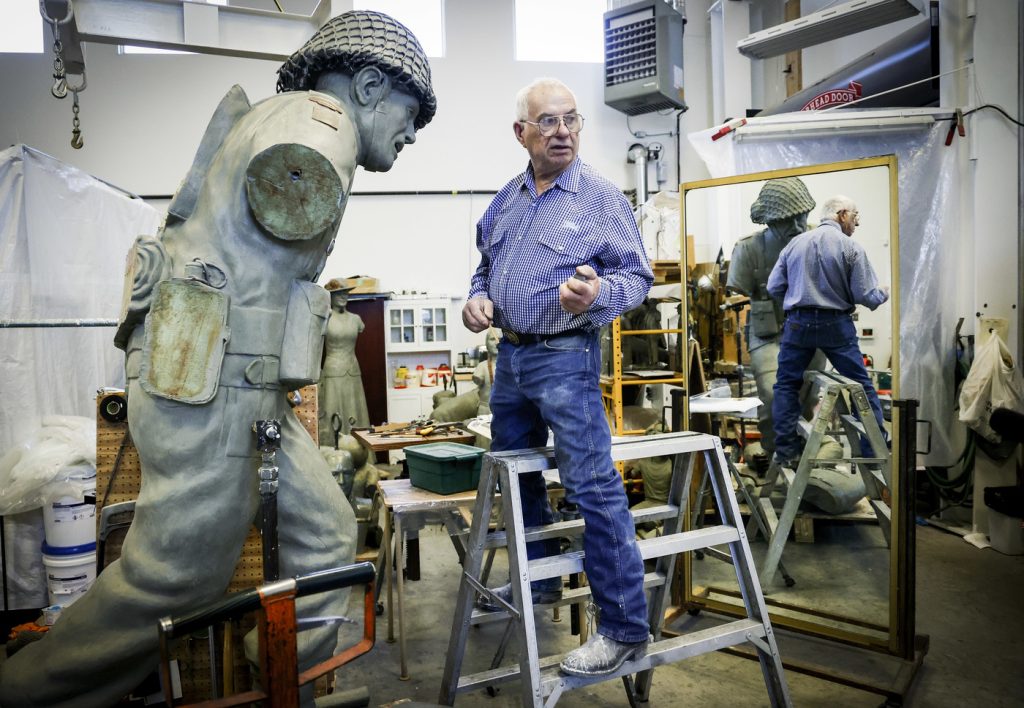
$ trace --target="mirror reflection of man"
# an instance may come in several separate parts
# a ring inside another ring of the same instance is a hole
[[[863,385],[879,429],[886,438],[880,401],[864,363],[852,314],[858,304],[874,310],[889,299],[888,286],[880,286],[863,245],[851,238],[860,221],[856,204],[849,197],[837,196],[826,201],[822,208],[820,225],[790,242],[780,255],[768,281],[769,293],[783,300],[786,317],[781,341],[773,407],[773,420],[776,437],[776,459],[784,466],[795,467],[804,445],[796,429],[801,407],[799,397],[805,371],[816,353],[823,352],[839,374]],[[865,443],[864,456],[873,457],[872,449]]]
[[[143,483],[120,559],[105,568],[87,593],[70,606],[47,634],[10,657],[0,669],[0,704],[7,706],[111,706],[136,687],[158,663],[158,619],[202,606],[224,595],[259,503],[258,457],[252,430],[255,420],[280,420],[278,527],[280,577],[287,577],[349,564],[355,555],[356,518],[316,447],[287,404],[288,389],[319,378],[320,349],[330,298],[316,282],[334,242],[357,165],[372,171],[388,171],[400,151],[433,116],[436,106],[427,57],[413,34],[385,14],[355,11],[332,18],[279,69],[278,95],[252,105],[237,86],[224,97],[209,125],[189,174],[170,205],[166,224],[157,238],[140,237],[129,257],[128,302],[114,342],[125,350],[129,426],[140,457]],[[299,671],[329,658],[337,643],[338,626],[328,622],[299,633]],[[349,593],[330,592],[299,599],[295,606],[299,617],[344,616]],[[312,683],[302,688],[302,705],[312,705]]]
[[[772,298],[767,289],[768,279],[779,255],[792,238],[806,231],[808,214],[816,205],[802,180],[795,176],[766,181],[750,209],[750,221],[767,227],[738,240],[733,250],[728,271],[727,288],[748,296],[751,302],[745,327],[745,337],[755,380],[758,397],[763,403],[758,410],[758,427],[761,445],[769,459],[775,449],[775,437],[771,416],[783,315],[781,299]],[[818,356],[811,368],[820,368],[825,358]]]

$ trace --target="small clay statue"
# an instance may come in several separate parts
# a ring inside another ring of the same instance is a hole
[[[497,364],[498,344],[500,340],[499,331],[492,327],[488,329],[485,339],[488,356],[486,360],[479,363],[473,373],[473,380],[476,385],[479,398],[479,403],[476,415],[486,415],[491,413],[489,403],[495,368]]]
[[[358,336],[365,328],[363,320],[357,315],[347,310],[348,296],[352,288],[344,287],[339,279],[333,279],[324,286],[331,298],[331,314],[328,320],[325,344],[326,352],[318,388],[319,422],[319,441],[321,446],[332,447],[336,444],[335,435],[348,433],[353,425],[363,427],[370,425],[369,417],[359,364],[355,354],[355,346]]]
[[[187,177],[171,203],[159,237],[140,237],[129,255],[125,303],[114,343],[125,350],[129,426],[141,461],[142,487],[120,558],[101,572],[88,592],[67,609],[44,638],[21,649],[0,667],[0,706],[109,706],[134,689],[158,664],[158,619],[191,611],[224,595],[260,501],[254,421],[276,419],[282,424],[277,501],[281,578],[346,565],[355,558],[355,516],[315,444],[288,406],[287,391],[318,381],[330,297],[316,282],[335,241],[357,166],[385,172],[437,110],[424,49],[408,29],[382,13],[351,10],[331,19],[279,69],[278,95],[251,106],[240,87],[231,88],[212,118]],[[299,671],[331,657],[337,642],[338,627],[327,623],[298,633]],[[297,617],[346,615],[348,592],[329,592],[298,599]],[[313,704],[312,682],[300,691],[303,706]]]

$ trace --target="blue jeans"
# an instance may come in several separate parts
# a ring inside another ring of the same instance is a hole
[[[877,393],[867,372],[858,343],[855,325],[850,315],[835,311],[818,311],[792,310],[787,313],[783,328],[772,409],[776,440],[776,453],[781,459],[788,460],[799,457],[803,443],[797,431],[797,423],[801,413],[800,394],[804,374],[817,348],[821,350],[840,375],[863,385],[880,431],[884,434],[883,415]],[[873,456],[870,446],[862,435],[862,450],[865,456]]]
[[[501,341],[490,402],[492,413],[492,452],[545,446],[549,425],[554,435],[555,457],[568,502],[577,504],[585,524],[583,543],[585,554],[584,566],[599,613],[598,633],[621,642],[645,641],[649,633],[646,598],[643,588],[644,567],[635,538],[635,530],[621,478],[610,457],[610,431],[604,413],[599,386],[600,352],[598,333],[554,337],[542,342],[517,346]],[[520,475],[523,519],[526,527],[552,523],[553,517],[540,472]],[[526,546],[529,560],[558,553],[558,540],[532,542]]]

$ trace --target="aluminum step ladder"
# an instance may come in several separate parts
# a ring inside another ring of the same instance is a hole
[[[761,567],[760,580],[767,585],[771,583],[780,564],[780,559],[813,469],[819,463],[849,462],[863,478],[869,503],[878,519],[887,544],[890,540],[890,508],[883,498],[891,483],[891,458],[885,438],[877,423],[862,384],[835,373],[809,371],[804,377],[813,397],[820,396],[820,404],[812,419],[799,421],[799,431],[807,441],[796,470],[780,466],[773,458],[756,502],[760,508],[760,516],[767,521],[769,548]],[[844,458],[819,460],[818,455],[825,436],[830,434],[846,440],[851,454]],[[786,496],[781,514],[777,514],[771,499],[772,493],[784,479],[786,486]],[[765,524],[751,520],[746,527],[750,539],[755,539],[758,530],[764,531]],[[861,435],[867,438],[874,453],[872,457],[862,455]],[[851,414],[851,405],[857,416]]]
[[[746,642],[756,647],[771,706],[791,706],[781,661],[729,475],[720,438],[706,434],[685,432],[613,440],[612,457],[615,461],[674,455],[673,473],[667,504],[633,512],[634,521],[662,521],[662,536],[638,541],[643,560],[655,562],[653,572],[645,573],[644,585],[648,592],[649,621],[653,639],[645,655],[602,677],[584,677],[562,674],[557,667],[564,655],[540,657],[529,582],[583,572],[583,550],[527,561],[526,542],[580,535],[585,528],[582,520],[561,521],[545,526],[524,528],[520,502],[519,474],[556,469],[552,448],[491,453],[484,458],[438,703],[453,706],[456,695],[519,680],[523,706],[553,706],[565,691],[621,677],[631,705],[649,698],[654,667]],[[677,554],[726,544],[729,548],[748,616],[720,627],[671,638],[662,637],[663,620],[670,600],[670,586]],[[519,645],[519,663],[467,675],[461,675],[471,625],[506,620]],[[478,594],[487,591],[481,580],[485,551],[507,546],[513,601],[504,612],[484,612],[474,609]],[[696,456],[703,455],[722,524],[688,531],[683,531]],[[489,522],[499,484],[505,530],[489,531]],[[591,595],[588,587],[566,590],[556,606],[586,602]]]

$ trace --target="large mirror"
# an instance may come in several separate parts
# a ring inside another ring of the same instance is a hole
[[[697,347],[682,347],[691,396],[683,415],[687,429],[703,429],[696,413],[696,380],[729,380],[733,397],[756,396],[744,327],[747,312],[742,295],[726,289],[727,271],[738,240],[767,228],[751,220],[751,207],[768,180],[798,177],[816,203],[808,215],[808,230],[819,223],[821,206],[830,198],[842,194],[856,202],[860,224],[852,237],[864,246],[880,284],[891,288],[890,300],[873,311],[858,306],[854,315],[861,351],[886,413],[884,432],[898,438],[890,421],[888,402],[899,396],[897,170],[894,156],[872,158],[693,182],[681,185],[683,230],[693,242],[694,263],[685,263],[690,287],[683,288],[684,310],[691,313],[691,337],[699,342]],[[796,511],[778,562],[779,571],[765,578],[764,568],[772,543],[751,523],[747,531],[772,620],[776,625],[886,651],[894,648],[901,604],[897,601],[900,534],[891,532],[905,522],[892,497],[898,486],[898,464],[889,464],[873,489],[871,479],[863,479],[864,492],[859,499],[842,498],[838,505],[814,495],[815,471]],[[742,602],[733,567],[713,554],[687,554],[683,576],[687,608],[742,614]],[[735,481],[748,487],[750,499],[739,498],[742,507],[759,504],[768,469],[743,456],[758,435],[757,413],[734,414],[727,411],[702,415],[731,444],[726,447],[736,465]],[[841,483],[859,484],[867,466],[842,461],[826,466]],[[805,384],[805,438],[821,409],[823,390]],[[790,484],[777,479],[767,502],[781,518]],[[738,367],[718,369],[719,360],[696,361],[694,352],[717,348],[714,358],[733,356]],[[860,437],[847,429],[848,436],[835,435],[844,459],[859,456],[848,439]],[[851,410],[856,407],[847,392],[839,395]],[[900,440],[892,439],[893,461]],[[702,523],[697,508],[691,522]],[[703,320],[720,321],[717,329]],[[714,336],[715,342],[699,340]]]

